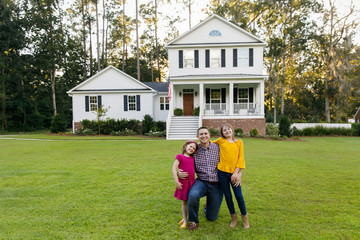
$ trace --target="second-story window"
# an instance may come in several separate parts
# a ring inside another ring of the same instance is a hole
[[[207,49],[206,51],[205,49],[205,67],[208,68],[210,67],[213,68],[225,67],[226,63],[225,62],[225,49],[210,49],[212,50]]]
[[[192,50],[184,50],[184,67],[187,68],[194,68],[194,51]]]
[[[234,49],[233,52],[233,66],[236,67],[253,67],[254,63],[253,62],[254,55],[253,57],[253,48],[240,48],[238,49]]]
[[[199,50],[179,50],[179,68],[199,68]]]
[[[212,49],[210,53],[210,67],[213,68],[220,67],[221,61],[221,50],[219,49]]]

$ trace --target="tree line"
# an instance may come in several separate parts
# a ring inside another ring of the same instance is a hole
[[[29,131],[38,129],[49,128],[53,115],[63,114],[70,126],[72,121],[71,99],[65,92],[98,72],[109,65],[113,65],[141,81],[164,81],[166,76],[167,56],[164,45],[180,34],[175,23],[186,20],[182,17],[159,12],[159,6],[177,2],[188,11],[189,28],[191,25],[191,7],[195,0],[163,1],[153,0],[140,5],[136,0],[136,16],[132,16],[127,13],[126,0],[74,0],[69,6],[60,0],[0,0],[0,131]],[[280,115],[287,115],[294,121],[332,121],[341,122],[352,116],[360,105],[360,47],[351,41],[357,24],[352,17],[357,13],[354,5],[350,5],[345,14],[340,15],[332,0],[330,0],[327,8],[320,2],[308,0],[286,0],[282,1],[270,0],[209,0],[205,10],[207,15],[218,14],[268,42],[265,51],[265,63],[269,79],[266,83],[266,116],[268,122],[277,122]],[[159,20],[166,23],[166,27],[159,29]],[[159,38],[159,31],[167,33],[165,37]],[[316,21],[313,16],[318,16],[322,21]]]

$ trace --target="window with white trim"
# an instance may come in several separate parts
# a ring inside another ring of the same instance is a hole
[[[90,96],[90,110],[93,111],[97,111],[98,109],[98,103],[97,101],[98,97],[96,96]]]
[[[160,110],[169,110],[169,101],[168,97],[160,97]]]
[[[184,68],[194,68],[194,51],[192,50],[184,50]]]
[[[239,91],[238,94],[239,92],[238,97],[238,103],[248,103],[249,99],[249,89],[247,88],[239,88],[238,91]]]
[[[136,111],[136,96],[134,95],[129,95],[128,98],[128,110],[131,111]]]
[[[248,67],[249,65],[249,49],[247,48],[239,48],[238,51],[238,66],[241,67]]]
[[[221,49],[211,49],[210,56],[210,67],[220,67],[221,65]]]
[[[211,89],[210,96],[210,103],[221,103],[221,89]]]

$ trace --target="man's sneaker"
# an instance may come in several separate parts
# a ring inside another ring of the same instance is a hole
[[[191,231],[196,230],[198,228],[199,224],[199,223],[194,222],[190,222],[189,225],[188,230]]]

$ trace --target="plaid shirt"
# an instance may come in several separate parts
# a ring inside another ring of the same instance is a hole
[[[194,155],[195,169],[196,174],[197,172],[197,177],[201,180],[211,182],[218,182],[217,170],[217,166],[219,162],[220,158],[220,153],[219,146],[216,144],[210,142],[210,144],[208,148],[203,148],[201,144],[199,144],[199,147],[197,151]]]

